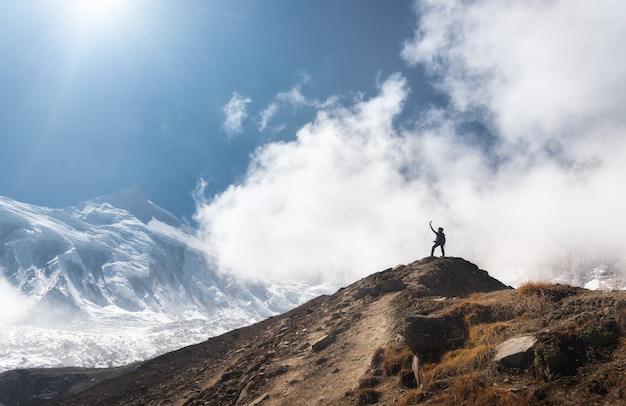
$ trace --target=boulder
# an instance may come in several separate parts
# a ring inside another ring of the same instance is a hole
[[[359,287],[354,297],[355,300],[358,300],[363,298],[372,292],[372,288],[369,288]]]
[[[384,293],[387,293],[405,290],[407,286],[403,281],[399,279],[389,279],[381,282],[374,286],[372,290],[371,289],[371,294],[373,297],[377,297]]]
[[[468,334],[464,321],[460,318],[451,316],[439,317],[420,315],[413,315],[406,318],[403,335],[408,347],[412,350],[414,354],[457,348],[463,345],[467,338]]]
[[[498,346],[493,361],[508,367],[523,368],[529,364],[533,357],[533,350],[538,340],[533,336],[523,336],[521,337],[511,338]]]
[[[336,338],[334,334],[329,334],[322,337],[310,346],[313,352],[318,352],[323,350],[326,348],[335,341],[335,337]]]
[[[390,279],[384,281],[379,284],[381,292],[385,293],[405,290],[407,286],[401,279]]]

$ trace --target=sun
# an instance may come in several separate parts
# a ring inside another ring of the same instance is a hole
[[[67,11],[75,22],[88,30],[106,30],[124,23],[130,17],[133,2],[130,0],[71,0],[66,3]]]
[[[128,0],[75,0],[74,2],[75,12],[79,18],[96,21],[113,19],[125,13],[126,4],[128,4]]]

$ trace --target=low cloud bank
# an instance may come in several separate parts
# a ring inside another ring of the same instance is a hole
[[[0,327],[10,325],[22,319],[27,313],[33,304],[33,302],[22,295],[4,278],[4,270],[0,268]]]
[[[401,56],[411,65],[424,65],[437,86],[451,97],[448,109],[433,109],[412,122],[397,122],[411,90],[402,74],[393,74],[380,85],[379,95],[347,106],[322,106],[314,120],[298,131],[295,141],[266,144],[255,153],[245,179],[212,199],[199,200],[196,216],[205,239],[217,253],[222,268],[235,272],[308,281],[345,283],[398,263],[406,263],[430,254],[432,236],[427,223],[444,227],[448,237],[447,254],[468,258],[507,283],[516,284],[525,280],[564,277],[583,285],[594,266],[621,272],[625,257],[626,218],[621,215],[626,203],[623,180],[626,169],[626,120],[622,114],[626,99],[626,56],[621,49],[626,40],[626,27],[616,9],[626,9],[619,1],[601,1],[590,6],[584,1],[531,2],[486,0],[477,2],[420,1],[416,34],[406,42]],[[468,123],[480,121],[487,130],[479,140],[467,132]]]

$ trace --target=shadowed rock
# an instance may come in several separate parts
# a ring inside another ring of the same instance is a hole
[[[533,349],[538,340],[533,336],[523,336],[509,339],[498,346],[493,361],[509,367],[515,367],[520,368],[528,365],[532,359],[533,355]]]
[[[462,346],[468,336],[467,329],[462,319],[453,316],[437,317],[418,315],[414,315],[406,318],[406,323],[404,329],[403,335],[408,347],[416,354],[427,352],[450,349]]]
[[[335,341],[336,336],[334,334],[330,334],[324,336],[312,344],[311,348],[313,352],[318,352],[323,350],[326,348]]]

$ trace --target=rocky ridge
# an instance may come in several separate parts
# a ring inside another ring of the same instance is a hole
[[[87,390],[50,401],[54,405],[318,405],[507,404],[512,405],[555,404],[626,404],[626,338],[626,292],[591,291],[562,285],[528,284],[514,290],[505,286],[471,263],[459,258],[435,258],[431,257],[373,274],[328,296],[321,296],[289,312],[153,359],[122,375],[99,383]],[[521,341],[532,344],[502,355],[503,344],[521,337],[532,337]],[[511,365],[500,361],[511,357],[523,360]],[[424,323],[439,327],[435,329],[419,330]],[[424,336],[439,337],[433,340],[420,341]]]

